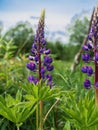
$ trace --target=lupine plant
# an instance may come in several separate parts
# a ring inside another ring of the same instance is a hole
[[[41,17],[39,21],[38,28],[36,32],[36,34],[34,38],[34,42],[31,49],[31,55],[29,57],[30,62],[26,65],[28,69],[35,73],[37,73],[37,77],[35,77],[32,75],[31,74],[28,78],[28,81],[33,83],[36,84],[41,80],[42,80],[42,82],[46,81],[47,79],[47,85],[51,85],[50,86],[51,89],[53,85],[52,82],[52,76],[48,73],[54,69],[53,65],[51,65],[52,61],[53,61],[51,57],[50,55],[49,57],[50,51],[50,49],[46,49],[46,41],[44,35],[44,23],[45,11],[43,11]]]
[[[34,84],[36,85],[40,82],[41,86],[40,84],[41,88],[43,85],[43,83],[46,83],[47,86],[50,86],[50,90],[53,86],[52,77],[50,73],[48,73],[54,69],[54,66],[51,64],[53,61],[51,57],[50,55],[49,57],[50,51],[51,53],[50,49],[46,49],[46,44],[44,28],[45,22],[44,24],[45,14],[45,10],[43,10],[39,21],[38,26],[35,37],[34,38],[34,43],[32,45],[31,51],[31,55],[29,57],[30,62],[26,65],[28,69],[32,72],[33,72],[33,75],[29,75],[28,80],[29,82]],[[42,115],[43,103],[44,102],[40,101],[40,129],[42,130],[43,125],[42,121],[43,119]],[[38,109],[36,114],[38,115]]]
[[[95,9],[94,14],[91,25],[90,31],[88,35],[88,39],[87,44],[82,47],[84,52],[82,55],[82,59],[85,63],[85,64],[81,69],[83,73],[85,73],[88,77],[92,77],[90,76],[94,75],[94,83],[90,83],[92,82],[88,79],[90,78],[86,78],[86,80],[84,82],[84,86],[86,89],[90,89],[93,85],[95,86],[96,98],[96,104],[98,104],[98,5]],[[94,62],[94,70],[92,66],[88,66],[87,63],[91,62],[90,61]]]

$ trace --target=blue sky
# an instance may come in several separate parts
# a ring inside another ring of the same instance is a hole
[[[46,8],[46,10],[52,12],[53,10],[53,13],[74,13],[81,10],[82,9],[88,9],[88,8],[90,9],[97,4],[98,0],[0,0],[0,12],[13,12],[11,11],[18,12],[22,12],[27,11],[25,12],[32,11],[32,13],[35,9],[35,11],[39,11],[43,8]]]
[[[47,27],[51,30],[57,30],[64,29],[64,28],[70,21],[72,17],[76,14],[78,14],[82,12],[82,10],[88,10],[92,11],[92,10],[96,5],[98,1],[98,0],[0,0],[0,20],[4,22],[5,27],[7,28],[16,24],[16,22],[21,21],[28,21],[33,25],[37,23],[39,21],[37,20],[31,19],[31,15],[33,19],[35,16],[38,17],[40,16],[40,13],[43,8],[45,8],[46,12],[46,21]]]

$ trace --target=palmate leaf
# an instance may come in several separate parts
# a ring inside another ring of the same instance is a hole
[[[12,57],[13,57],[14,54],[17,47],[13,44],[12,40],[8,41],[8,42],[2,39],[0,41],[0,53],[1,51],[0,56],[1,58],[8,59]]]
[[[16,101],[18,102],[22,100],[22,90],[18,90],[17,94],[16,95]]]
[[[98,106],[95,105],[95,102],[94,97],[90,97],[89,94],[89,92],[83,97],[80,96],[78,100],[76,100],[76,97],[72,96],[66,101],[64,101],[66,102],[62,101],[62,105],[61,108],[65,114],[65,117],[63,114],[63,116],[65,120],[69,120],[71,122],[75,124],[73,125],[79,124],[77,125],[81,127],[79,128],[89,128],[98,124]]]
[[[21,99],[22,101],[22,92],[20,91],[18,91],[16,95],[16,98],[14,98],[10,95],[6,95],[5,98],[1,96],[0,97],[0,115],[1,115],[5,118],[6,118],[11,121],[17,125],[18,124],[22,124],[23,122],[24,121],[35,111],[36,107],[36,101],[33,97],[33,100],[29,100],[28,102],[28,100],[24,100],[22,103]]]
[[[33,100],[34,101],[22,102],[16,105],[16,110],[18,110],[16,115],[17,119],[17,124],[19,122],[23,122],[24,121],[35,111],[36,107],[35,101]]]
[[[55,86],[54,88],[50,89],[50,87],[45,85],[44,84],[41,88],[40,84],[38,84],[39,92],[39,100],[48,100],[58,98],[62,95],[62,90],[61,92],[62,88]]]
[[[71,122],[67,121],[63,129],[64,130],[70,130],[71,128],[70,127],[70,123]]]
[[[93,112],[89,114],[91,114],[89,118],[88,119],[88,123],[89,127],[93,126],[97,124],[98,124],[98,106],[96,105],[94,105],[92,111]]]
[[[1,115],[11,121],[14,122],[16,121],[13,111],[9,108],[5,106],[7,105],[5,105],[0,102],[0,115]]]
[[[33,98],[33,97],[39,101],[42,100],[48,100],[56,98],[61,96],[63,94],[61,93],[65,93],[61,90],[63,89],[59,87],[56,87],[56,86],[51,89],[49,88],[51,87],[44,85],[46,84],[41,84],[41,82],[39,83],[36,85],[35,85],[32,83],[33,84],[29,83],[23,84],[21,83],[20,85],[26,92],[28,96],[25,96],[25,98],[29,98],[27,97],[32,98]],[[31,95],[33,96],[30,96]]]

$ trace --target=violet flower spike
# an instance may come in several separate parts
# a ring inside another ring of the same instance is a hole
[[[51,52],[51,50],[46,48],[46,46],[47,42],[46,42],[44,34],[45,34],[44,28],[45,22],[44,24],[45,14],[45,10],[43,10],[43,11],[40,18],[38,25],[38,27],[36,31],[36,35],[34,37],[34,42],[31,49],[31,55],[29,57],[30,63],[26,63],[28,64],[26,65],[29,70],[32,71],[36,72],[38,76],[38,77],[35,76],[34,78],[31,74],[28,78],[28,81],[31,83],[37,84],[40,80],[43,82],[48,82],[45,84],[50,86],[51,89],[52,87],[52,76],[50,74],[50,70],[51,72],[54,68],[54,66],[52,64],[53,60],[51,56],[49,56]]]
[[[90,89],[92,85],[93,84],[94,84],[95,92],[96,93],[95,96],[96,94],[95,100],[96,98],[96,103],[98,106],[98,4],[97,6],[93,11],[92,17],[91,18],[90,25],[89,29],[90,29],[87,39],[87,43],[85,43],[85,45],[81,48],[84,50],[82,55],[82,59],[86,64],[86,66],[83,66],[81,69],[81,71],[87,75],[87,76],[91,76],[94,75],[94,83],[91,83],[92,82],[88,79],[87,78],[84,82],[84,86],[86,89]],[[93,71],[93,67],[89,66],[87,66],[87,63],[91,61],[93,60],[94,65],[94,69]]]

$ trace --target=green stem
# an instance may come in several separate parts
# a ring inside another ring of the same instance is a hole
[[[49,114],[53,108],[57,103],[59,100],[58,98],[56,101],[51,107],[48,111],[43,121],[44,124]]]
[[[36,114],[36,130],[38,130],[38,104],[37,102]]]
[[[94,130],[98,130],[98,125],[96,125],[96,129]]]
[[[38,129],[43,130],[43,103],[44,102],[40,101],[40,128]]]
[[[20,130],[19,126],[17,126],[17,130]]]

